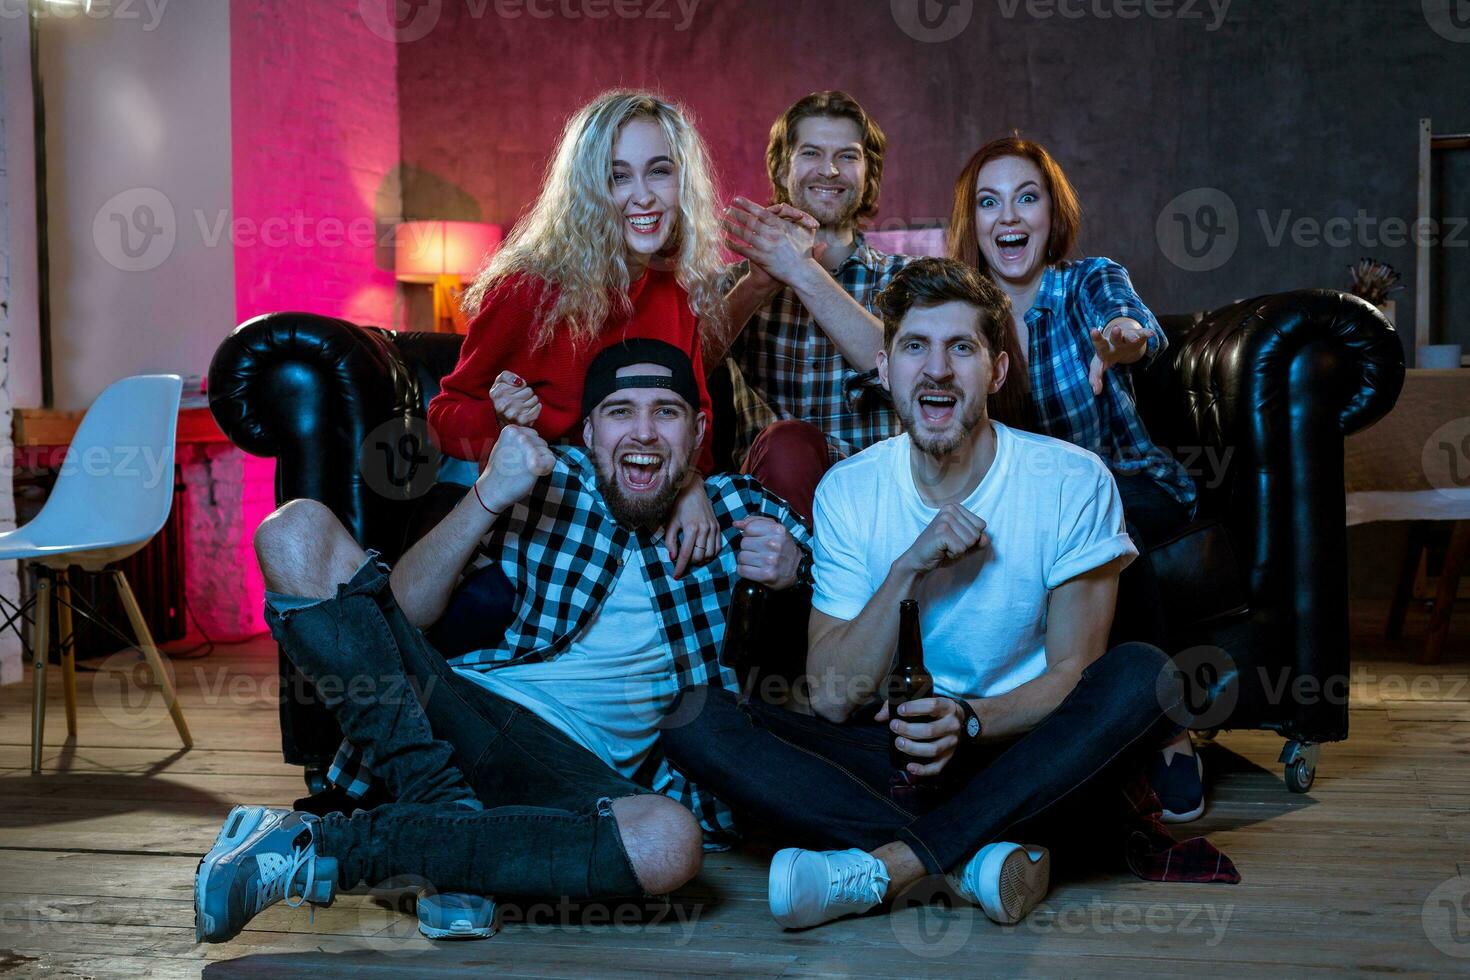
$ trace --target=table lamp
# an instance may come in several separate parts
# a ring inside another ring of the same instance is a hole
[[[398,225],[395,238],[395,277],[399,282],[432,284],[434,288],[434,332],[466,332],[468,320],[460,309],[463,280],[477,273],[502,240],[502,231],[499,225],[463,221],[423,220],[405,222]]]

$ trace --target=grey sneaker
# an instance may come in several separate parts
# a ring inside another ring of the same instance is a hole
[[[313,832],[319,821],[314,815],[277,808],[236,808],[229,815],[214,846],[201,860],[196,871],[195,894],[196,941],[218,943],[234,938],[257,913],[283,899],[293,908],[309,901],[320,906],[331,903],[335,886],[336,860],[318,856]]]
[[[1039,847],[1028,848],[1016,843],[996,842],[982,847],[959,872],[948,876],[946,880],[957,894],[980,907],[989,918],[998,923],[1007,925],[1019,922],[1045,897],[1049,882],[1049,850]]]
[[[463,893],[436,893],[425,890],[419,894],[416,904],[419,932],[429,939],[482,939],[492,937],[496,931],[495,917],[496,907],[494,898]]]
[[[769,870],[768,899],[772,915],[783,928],[794,929],[812,926],[848,915],[864,913],[882,901],[890,877],[884,864],[875,857],[859,849],[831,851],[816,851],[788,848],[776,852]]]

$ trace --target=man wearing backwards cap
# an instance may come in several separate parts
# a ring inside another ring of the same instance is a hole
[[[661,341],[639,339],[606,349],[589,366],[583,403],[585,447],[549,447],[531,428],[507,427],[471,492],[392,569],[363,551],[323,504],[307,500],[290,501],[263,522],[254,541],[267,586],[267,620],[286,655],[323,693],[348,738],[331,775],[350,791],[366,789],[369,766],[396,801],[373,809],[322,817],[267,807],[236,807],[196,873],[196,932],[201,941],[226,942],[256,913],[277,901],[326,903],[337,890],[401,875],[419,875],[441,893],[551,895],[577,900],[672,892],[693,877],[702,862],[702,830],[729,829],[728,813],[668,767],[657,744],[658,727],[680,689],[698,684],[735,688],[736,678],[716,660],[733,585],[741,576],[782,590],[795,584],[809,563],[810,534],[782,503],[748,477],[721,475],[705,480],[723,543],[717,559],[675,579],[672,562],[654,543],[706,428],[688,355]],[[424,638],[465,574],[495,561],[516,587],[515,618],[498,645],[446,661]]]

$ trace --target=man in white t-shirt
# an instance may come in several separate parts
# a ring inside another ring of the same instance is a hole
[[[1120,572],[1135,556],[1112,475],[1095,455],[1065,442],[1006,427],[988,418],[987,400],[1007,382],[1010,303],[988,280],[952,260],[921,259],[903,269],[878,301],[886,333],[877,366],[907,431],[837,464],[820,484],[815,500],[815,585],[808,665],[815,718],[710,692],[696,721],[664,734],[672,759],[733,807],[801,843],[842,850],[781,849],[770,866],[771,913],[787,929],[809,926],[890,902],[938,875],[1000,923],[1018,922],[1046,893],[1050,861],[1046,848],[1016,844],[1061,815],[1145,750],[1175,731],[1181,691],[1162,651],[1139,643],[1105,650]],[[918,603],[925,662],[935,695],[907,703],[894,719],[877,695],[894,659],[902,600]],[[889,762],[889,741],[908,758],[899,772]]]

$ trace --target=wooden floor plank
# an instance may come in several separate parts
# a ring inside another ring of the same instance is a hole
[[[29,684],[0,688],[0,976],[209,977],[589,976],[940,977],[985,975],[1100,976],[1187,974],[1193,978],[1340,974],[1351,970],[1440,976],[1470,972],[1470,934],[1455,931],[1470,885],[1470,676],[1461,647],[1448,650],[1444,666],[1419,666],[1414,643],[1384,644],[1356,618],[1359,655],[1353,669],[1351,740],[1323,747],[1318,782],[1307,795],[1291,794],[1282,784],[1279,737],[1267,732],[1227,732],[1204,751],[1211,787],[1211,809],[1185,835],[1206,834],[1235,860],[1245,879],[1237,886],[1156,883],[1096,872],[1059,877],[1043,904],[1019,927],[998,928],[972,907],[909,909],[790,934],[777,929],[766,910],[766,851],[711,854],[700,877],[680,893],[667,921],[613,926],[558,910],[503,906],[502,931],[487,943],[431,944],[379,896],[352,893],[314,914],[277,906],[260,915],[235,943],[200,947],[193,942],[191,874],[230,806],[239,801],[285,804],[305,793],[299,770],[280,761],[273,645],[265,639],[219,648],[207,659],[172,664],[197,746],[183,753],[159,701],[117,702],[132,668],[126,655],[85,664],[79,680],[79,739],[66,741],[58,677],[51,679],[45,773],[29,775]],[[1423,627],[1412,614],[1406,633]]]

